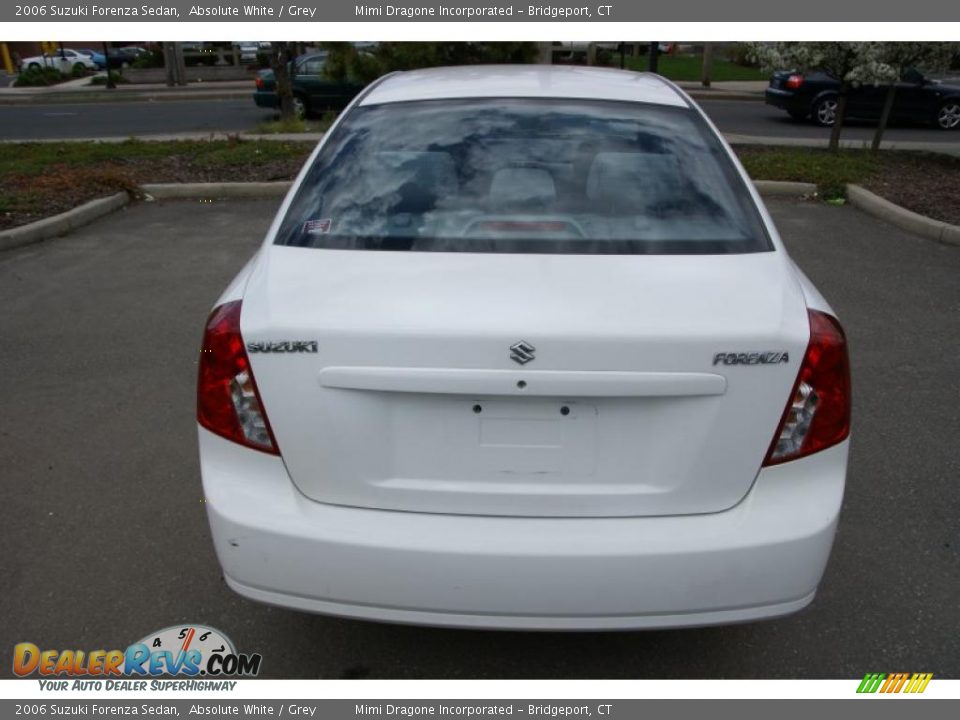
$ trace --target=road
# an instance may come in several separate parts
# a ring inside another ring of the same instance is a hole
[[[0,139],[35,139],[101,137],[126,137],[134,135],[173,134],[193,132],[232,132],[251,131],[259,122],[272,119],[272,114],[253,105],[252,99],[222,100],[28,105],[0,106]],[[829,131],[811,124],[794,122],[783,112],[756,101],[733,101],[705,100],[701,104],[723,132],[744,135],[827,139]],[[893,127],[884,135],[888,141],[914,141],[948,143],[960,143],[960,133],[942,131],[928,127]],[[873,128],[868,124],[858,123],[844,129],[846,139],[871,139]]]
[[[960,335],[960,249],[913,237],[852,208],[781,200],[768,203],[793,256],[835,306],[847,329],[854,366],[854,424],[849,480],[837,541],[820,593],[810,608],[790,618],[739,626],[671,631],[580,634],[458,631],[356,622],[271,608],[242,599],[224,586],[212,549],[200,486],[194,413],[196,362],[201,329],[212,302],[258,244],[276,209],[277,201],[138,203],[63,238],[0,254],[0,396],[4,402],[0,434],[0,578],[0,638],[0,674],[11,673],[13,641],[30,641],[44,648],[119,649],[157,629],[184,622],[208,623],[230,635],[241,652],[261,652],[267,677],[338,678],[859,678],[869,671],[928,671],[939,677],[960,677],[960,575],[958,415],[956,410],[957,340]]]

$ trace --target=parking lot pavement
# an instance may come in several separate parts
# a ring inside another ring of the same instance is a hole
[[[769,204],[792,254],[839,311],[848,332],[853,359],[855,424],[848,490],[838,538],[820,594],[809,610],[789,618],[750,625],[677,631],[572,634],[458,631],[374,624],[303,614],[249,603],[224,587],[211,546],[200,488],[194,424],[194,381],[202,326],[211,303],[259,242],[278,203],[274,200],[135,205],[61,239],[0,254],[0,396],[3,410],[0,422],[0,578],[0,669],[11,674],[13,642],[30,641],[43,648],[120,649],[159,628],[186,622],[208,623],[228,633],[241,652],[262,652],[264,674],[269,677],[566,678],[862,677],[867,671],[923,671],[960,678],[959,452],[958,378],[960,374],[960,249],[916,238],[852,209],[783,200]]]

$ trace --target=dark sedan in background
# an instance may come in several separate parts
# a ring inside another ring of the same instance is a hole
[[[289,65],[291,77],[295,111],[300,118],[321,113],[327,110],[342,110],[363,89],[364,84],[358,81],[346,80],[342,81],[329,79],[323,72],[327,56],[325,52],[300,55]],[[261,70],[257,73],[254,100],[256,106],[273,109],[279,108],[279,100],[276,90],[276,81],[272,70]]]
[[[821,72],[800,73],[789,71],[777,71],[772,76],[765,94],[766,103],[785,110],[793,119],[800,120],[811,118],[815,124],[830,127],[836,122],[840,83],[828,74]],[[960,85],[928,79],[916,70],[908,70],[898,83],[891,117],[891,121],[931,124],[945,130],[956,130],[960,125]],[[846,118],[876,120],[880,117],[889,85],[862,85],[852,89],[848,97]]]

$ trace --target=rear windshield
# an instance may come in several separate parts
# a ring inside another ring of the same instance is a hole
[[[756,209],[726,153],[699,116],[692,110],[634,103],[490,98],[396,103],[355,108],[325,144],[295,198],[277,236],[277,244],[332,249],[452,252],[622,254],[705,254],[758,252],[772,249]]]

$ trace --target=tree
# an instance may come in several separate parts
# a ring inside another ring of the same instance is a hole
[[[273,51],[270,56],[270,63],[274,76],[279,103],[280,117],[281,121],[288,121],[293,119],[295,115],[294,100],[292,89],[292,81],[289,69],[296,56],[295,42],[274,42],[272,45]]]
[[[908,70],[920,68],[930,73],[947,69],[958,47],[958,43],[938,42],[878,42],[878,61],[889,66],[891,75],[895,80],[888,85],[883,108],[872,142],[871,149],[874,152],[878,151],[894,104],[897,88],[896,79],[906,79],[904,75]],[[922,77],[915,78],[920,81]]]
[[[535,62],[540,54],[540,48],[536,42],[382,42],[370,47],[358,47],[352,43],[340,42],[321,43],[328,53],[325,74],[333,80],[355,79],[364,82],[369,82],[389,72],[439,66],[478,64],[499,64],[503,63],[526,64]]]
[[[753,45],[752,57],[767,71],[792,69],[802,73],[817,70],[825,72],[840,83],[835,109],[825,106],[823,112],[827,118],[832,111],[833,121],[828,149],[834,152],[838,150],[850,89],[861,84],[880,84],[893,81],[896,77],[891,67],[880,60],[883,43],[875,42],[782,42],[778,43],[758,43]]]

